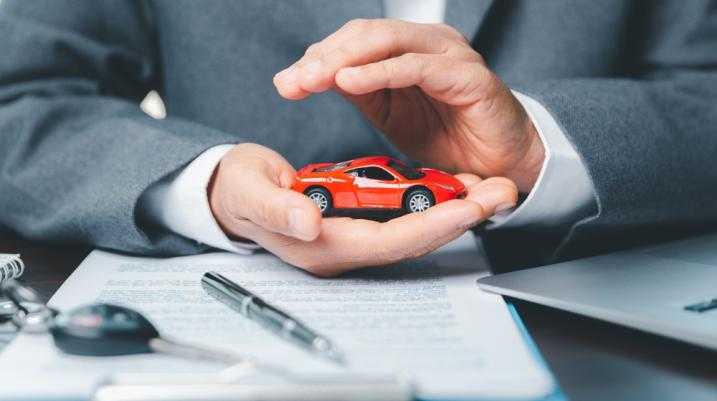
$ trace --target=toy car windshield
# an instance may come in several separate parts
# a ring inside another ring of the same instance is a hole
[[[388,166],[392,168],[409,180],[413,180],[420,179],[425,177],[425,173],[407,166],[400,162],[392,159],[388,162]]]
[[[317,168],[312,171],[316,172],[328,172],[340,170],[347,167],[351,165],[351,161],[347,161],[343,162],[337,163],[331,165],[320,167]]]

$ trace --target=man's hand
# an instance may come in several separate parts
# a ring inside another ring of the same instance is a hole
[[[218,166],[209,189],[209,198],[212,211],[223,230],[231,236],[253,240],[285,261],[320,276],[333,276],[359,267],[387,264],[423,255],[458,237],[496,212],[515,205],[517,198],[517,189],[511,181],[500,177],[483,180],[474,175],[464,174],[456,176],[466,185],[468,193],[465,199],[456,199],[439,204],[423,212],[410,214],[382,223],[367,220],[344,218],[322,218],[318,209],[308,197],[290,189],[296,172],[281,155],[265,147],[254,144],[240,144],[227,153]]]
[[[536,180],[544,159],[543,145],[532,123],[521,105],[499,78],[489,70],[481,57],[458,31],[444,24],[420,24],[391,20],[353,20],[323,40],[309,47],[304,56],[293,65],[276,75],[274,82],[280,94],[287,99],[299,100],[316,93],[335,88],[351,101],[403,151],[413,158],[435,167],[454,172],[469,172],[484,176],[505,176],[516,182],[521,192],[529,192]]]

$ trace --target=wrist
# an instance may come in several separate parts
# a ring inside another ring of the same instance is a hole
[[[244,239],[236,234],[232,228],[233,215],[228,209],[225,200],[226,196],[223,192],[226,178],[222,174],[226,166],[225,157],[217,165],[207,187],[207,193],[210,209],[218,225],[227,237],[235,241],[244,241]]]
[[[545,148],[542,140],[532,122],[528,119],[526,128],[527,146],[524,154],[514,168],[506,172],[504,175],[515,183],[521,193],[529,193],[534,186],[541,172],[545,159]]]
[[[220,202],[221,196],[219,193],[218,176],[221,164],[221,160],[215,168],[213,173],[207,186],[207,196],[211,211],[220,228],[226,233],[228,232],[224,224],[225,216],[224,209]]]

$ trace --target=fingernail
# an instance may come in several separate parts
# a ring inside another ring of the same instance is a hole
[[[311,222],[304,210],[298,208],[290,209],[288,216],[289,224],[289,229],[293,236],[303,240],[310,240],[314,238],[310,229]]]
[[[458,225],[462,230],[468,230],[476,226],[481,223],[485,220],[484,216],[476,213],[472,213],[469,216],[463,215]]]
[[[492,211],[493,214],[515,207],[515,203],[505,201],[506,195],[505,189],[499,186],[489,186],[485,188],[482,188],[474,195],[472,200],[479,203],[483,208],[486,211],[490,213]]]
[[[510,203],[503,203],[496,206],[495,211],[496,214],[503,213],[501,214],[506,214],[512,211],[512,210],[516,205],[513,203],[508,202]]]
[[[276,74],[274,78],[285,84],[289,84],[294,82],[297,80],[296,73],[296,66],[291,66]]]
[[[486,220],[484,219],[477,219],[477,220],[466,222],[461,225],[461,229],[465,231],[470,230],[478,226]]]

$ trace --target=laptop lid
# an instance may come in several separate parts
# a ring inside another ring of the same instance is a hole
[[[717,350],[717,234],[714,234],[642,249],[620,252],[486,277],[478,281],[479,287],[484,290],[581,314],[692,343]]]

